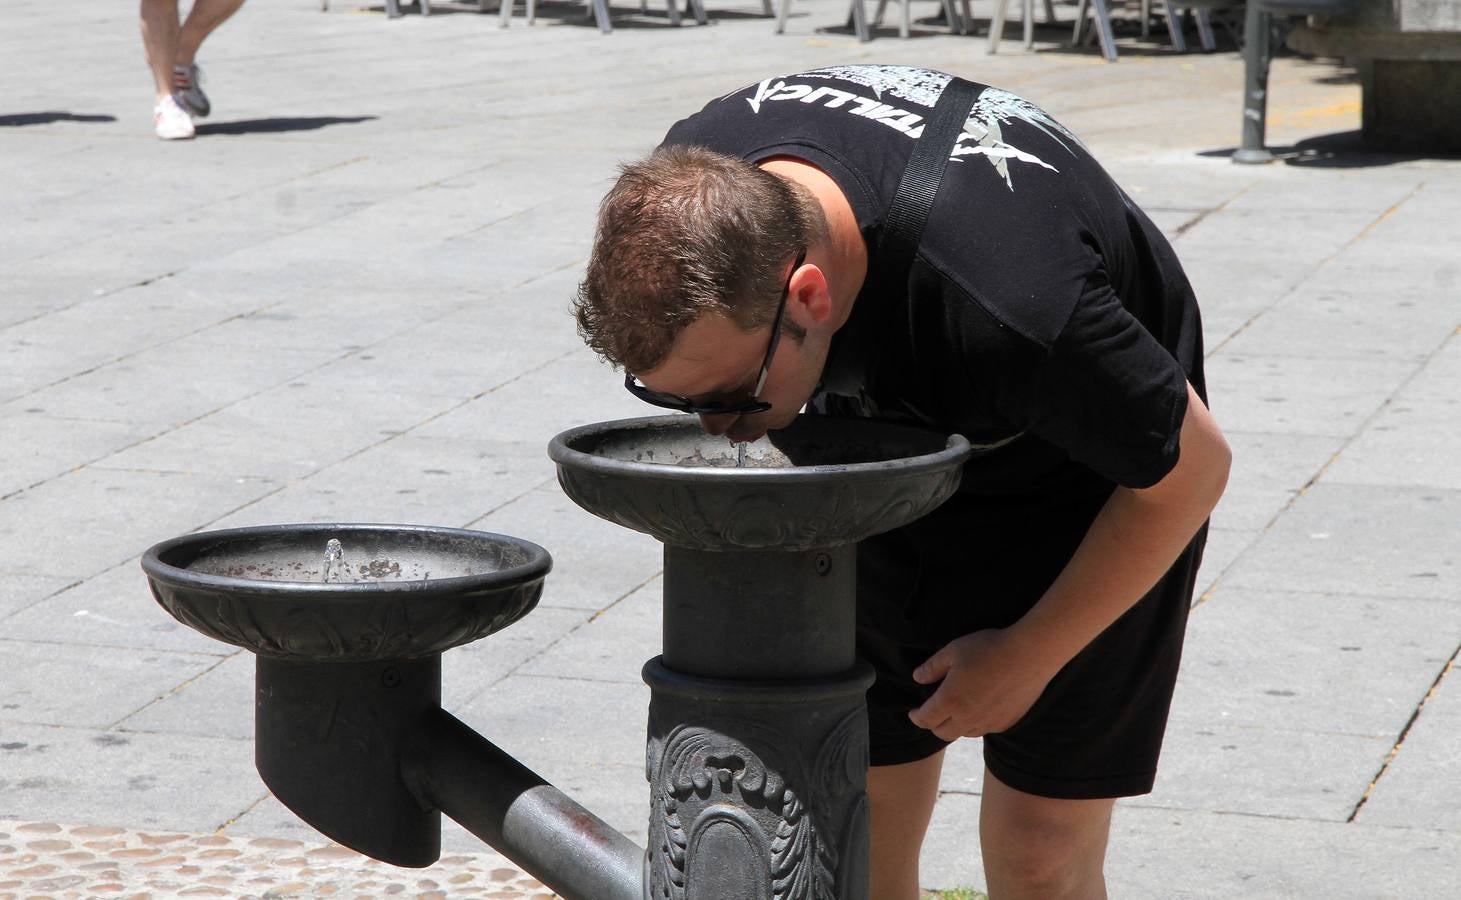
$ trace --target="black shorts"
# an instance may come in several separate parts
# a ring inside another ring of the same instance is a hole
[[[862,542],[858,560],[858,653],[875,667],[878,679],[868,693],[872,765],[892,765],[925,759],[948,744],[907,718],[938,686],[917,684],[911,671],[953,639],[977,630],[1009,626],[1037,602],[1071,556],[1110,490],[1073,502],[980,501],[976,504],[954,501],[914,525]],[[1008,731],[984,736],[984,762],[994,777],[1017,790],[1051,798],[1086,799],[1139,795],[1151,791],[1178,667],[1185,627],[1207,530],[1204,526],[1159,584],[1091,643],[1055,676],[1029,712]]]

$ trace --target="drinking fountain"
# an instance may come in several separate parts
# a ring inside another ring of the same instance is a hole
[[[704,433],[694,417],[672,416],[594,424],[565,431],[548,445],[565,493],[587,511],[664,543],[663,652],[643,667],[651,692],[646,760],[650,788],[648,850],[635,844],[441,708],[441,653],[507,627],[534,609],[551,564],[547,550],[519,538],[450,528],[395,525],[317,524],[242,528],[180,536],[151,547],[141,561],[156,600],[180,622],[256,654],[255,763],[268,789],[305,822],[336,842],[393,865],[426,867],[440,856],[440,814],[445,813],[568,900],[867,900],[867,733],[864,695],[873,671],[855,657],[856,541],[917,520],[955,492],[969,447],[964,438],[888,423],[809,416],[742,448]]]

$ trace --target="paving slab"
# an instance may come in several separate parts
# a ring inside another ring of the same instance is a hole
[[[0,569],[0,622],[4,622],[6,629],[10,627],[10,619],[37,603],[74,583],[73,579],[60,576],[12,573]]]
[[[1267,589],[1279,584],[1306,591],[1398,598],[1422,598],[1453,601],[1457,597],[1461,563],[1456,554],[1455,523],[1461,519],[1461,493],[1427,488],[1393,488],[1384,486],[1329,484],[1322,479],[1291,505],[1287,513],[1227,571],[1223,580],[1231,587]]]
[[[1224,430],[1241,433],[1330,435],[1348,437],[1356,434],[1387,399],[1419,370],[1420,362],[1407,360],[1318,359],[1279,355],[1246,355],[1225,350],[1208,358],[1206,368],[1214,415]]]
[[[1228,528],[1250,531],[1260,531],[1270,524],[1307,485],[1320,474],[1344,444],[1343,438],[1326,435],[1255,433],[1225,429],[1224,434],[1232,450],[1233,458],[1228,487],[1212,515],[1212,521]]]
[[[1231,340],[1227,348],[1237,354],[1365,359],[1423,360],[1435,352],[1458,325],[1458,317],[1454,305],[1422,303],[1405,293],[1377,289],[1347,281],[1327,281],[1317,278],[1292,292]]]
[[[1339,822],[1345,822],[1359,804],[1394,743],[1394,737],[1374,737],[1323,731],[1308,731],[1228,725],[1220,721],[1171,721],[1168,726],[1154,792],[1142,799],[1143,804],[1183,810],[1197,810]]]
[[[234,477],[181,473],[110,470],[88,467],[64,475],[0,502],[0,544],[5,545],[14,569],[35,574],[88,577],[137,556],[154,542],[201,527],[277,487],[263,481]]]
[[[644,585],[662,571],[663,549],[657,541],[634,532],[627,537],[624,529],[584,512],[565,495],[554,480],[470,523],[469,527],[521,536],[544,545],[555,558],[555,570],[549,575],[541,604],[545,606],[561,606],[598,611]]]
[[[0,497],[8,496],[78,467],[97,461],[151,436],[146,429],[132,423],[59,418],[42,413],[20,412],[0,413],[0,433],[24,437],[0,445]]]
[[[643,845],[645,837],[649,794],[644,769],[649,697],[648,686],[565,678],[513,675],[453,712],[457,717],[610,824]]]
[[[1461,607],[1443,601],[1260,591],[1221,587],[1193,612],[1183,653],[1183,664],[1173,704],[1172,719],[1195,726],[1208,722],[1273,729],[1353,734],[1398,739],[1454,650],[1461,631]]]
[[[205,832],[214,831],[252,805],[266,791],[253,769],[253,742],[222,738],[130,733],[109,730],[0,723],[0,756],[5,764],[0,779],[0,818],[15,819],[24,810],[47,810],[49,818],[63,822]]]
[[[1370,827],[1357,823],[1314,822],[1310,820],[1147,808],[1133,803],[1118,803],[1113,821],[1107,872],[1112,896],[1179,898],[1241,897],[1315,897],[1378,900],[1382,898],[1451,896],[1461,890],[1461,835],[1419,828]]]
[[[1441,670],[1433,687],[1391,758],[1356,815],[1356,821],[1370,824],[1432,829],[1451,834],[1461,833],[1461,810],[1455,801],[1455,791],[1451,788],[1461,770],[1461,752],[1457,746],[1456,735],[1461,732],[1461,679],[1456,666],[1459,645]],[[1449,636],[1455,641],[1457,632],[1453,629]]]
[[[1358,435],[1325,473],[1325,480],[1335,483],[1381,484],[1399,487],[1433,487],[1455,490],[1461,489],[1461,466],[1457,460],[1457,448],[1461,446],[1461,364],[1461,340],[1453,335],[1444,348],[1390,399],[1362,434]]]
[[[27,606],[4,621],[5,636],[14,640],[71,645],[107,652],[117,649],[152,650],[221,656],[233,652],[231,647],[208,638],[174,620],[154,601],[139,559],[134,558],[71,585],[60,584],[57,590]]]
[[[594,615],[592,611],[563,607],[548,607],[540,604],[532,613],[505,629],[478,641],[456,648],[443,655],[443,708],[452,711],[466,706],[480,695],[501,690],[500,683],[514,673],[522,671],[539,656],[549,652]]]
[[[219,664],[217,655],[114,649],[99,654],[95,648],[64,644],[0,640],[0,664],[8,673],[4,700],[0,704],[0,724],[67,725],[103,729],[113,725]],[[93,689],[98,682],[108,685],[104,693]]]
[[[1209,528],[1208,537],[1195,585],[1193,597],[1194,604],[1200,603],[1214,586],[1220,584],[1226,571],[1239,556],[1260,537],[1260,532],[1223,528],[1219,522]]]
[[[244,354],[226,352],[209,334],[195,334],[160,346],[134,347],[124,356],[97,362],[94,368],[78,368],[75,375],[39,386],[0,408],[6,413],[34,410],[57,417],[128,424],[154,435],[213,412],[306,373],[339,355],[335,352],[262,347]]]
[[[596,614],[519,669],[522,674],[628,684],[642,683],[641,669],[648,660],[659,655],[663,647],[663,624],[662,581],[657,577]]]
[[[214,664],[196,676],[175,686],[167,693],[116,722],[114,727],[121,732],[228,738],[244,742],[252,742],[254,731],[253,709],[255,700],[254,685],[255,659],[251,653],[214,641],[221,654],[233,651],[229,656],[214,659]]]

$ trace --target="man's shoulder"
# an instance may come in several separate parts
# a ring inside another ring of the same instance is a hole
[[[840,137],[850,146],[873,135],[895,144],[916,139],[922,132],[922,124],[952,77],[946,73],[912,66],[846,65],[773,75],[720,96],[671,128],[665,143],[703,142],[706,138],[747,140],[762,136],[761,129],[773,129],[792,137],[818,138],[835,149]]]

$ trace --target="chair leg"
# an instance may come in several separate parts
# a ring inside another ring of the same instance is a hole
[[[789,16],[791,0],[782,0],[777,16],[775,33],[780,34],[784,33],[786,23]]]
[[[534,24],[535,20],[536,0],[526,0],[526,24],[530,26]]]
[[[1044,0],[1044,4],[1045,20],[1047,24],[1056,24],[1057,20],[1055,12],[1053,0]]]
[[[1166,0],[1165,7],[1165,15],[1168,33],[1174,50],[1183,53],[1188,52],[1182,27],[1182,9],[1175,6],[1172,0]]]
[[[321,12],[328,12],[329,6],[329,0],[321,0]]]
[[[950,34],[964,34],[966,31],[963,21],[955,7],[953,0],[942,0],[942,8],[947,21]]]
[[[389,18],[393,19],[402,17],[402,13],[400,9],[399,0],[385,0],[386,11]]]
[[[973,23],[971,7],[971,0],[962,0],[962,13],[959,34],[964,35],[970,34],[973,28]]]
[[[1026,51],[1033,49],[1034,39],[1034,0],[1022,0],[1022,20],[1024,47]]]
[[[592,0],[593,16],[601,33],[606,35],[611,33],[611,24],[609,8],[607,0]]]
[[[689,11],[695,20],[697,25],[703,26],[709,24],[704,6],[703,0],[688,0]]]
[[[681,17],[678,8],[678,0],[666,0],[669,22],[672,27],[679,27],[681,24]]]
[[[998,47],[1002,34],[1006,18],[1009,0],[997,0],[989,32],[987,52],[992,55],[997,53]]]
[[[773,5],[772,0],[763,0],[763,12],[766,17],[771,18],[775,18],[775,11]]]
[[[1096,29],[1104,57],[1109,61],[1113,62],[1117,60],[1117,54],[1108,6],[1106,0],[1092,0],[1095,9]]]
[[[1141,28],[1140,35],[1142,39],[1147,39],[1150,35],[1150,21],[1152,13],[1152,0],[1141,0],[1140,6]]]
[[[418,0],[422,16],[429,16],[431,13],[429,0]]]
[[[878,5],[875,11],[873,21],[873,27],[879,27],[883,22],[888,0],[879,0]]]
[[[859,41],[865,43],[871,41],[872,37],[863,0],[852,0],[850,14],[854,31]]]
[[[1089,14],[1089,0],[1079,0],[1074,25],[1071,46],[1077,48],[1081,46],[1084,38],[1086,21]]]
[[[1198,8],[1195,13],[1201,46],[1205,52],[1214,52],[1216,48],[1215,37],[1212,26],[1210,9],[1204,8]]]
[[[899,37],[906,40],[910,35],[911,31],[911,4],[910,0],[902,0],[901,5],[901,12],[899,28]]]

